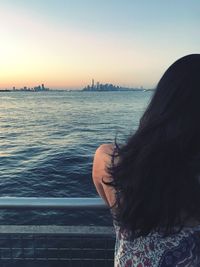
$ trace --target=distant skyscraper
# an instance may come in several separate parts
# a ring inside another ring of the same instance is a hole
[[[44,90],[44,84],[42,84],[42,90]]]
[[[94,79],[92,79],[92,88],[94,88]]]

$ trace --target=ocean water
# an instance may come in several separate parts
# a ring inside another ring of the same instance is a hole
[[[39,197],[96,197],[97,193],[92,183],[91,173],[93,156],[96,149],[101,143],[112,143],[116,135],[119,142],[124,142],[128,136],[134,132],[138,125],[139,120],[152,95],[151,91],[119,92],[61,92],[52,91],[48,92],[0,92],[0,196]],[[30,224],[36,223],[43,224],[91,224],[108,224],[110,220],[109,215],[104,211],[96,213],[89,211],[70,212],[51,210],[41,211],[35,210],[31,211],[1,210],[0,215],[1,224],[19,224],[23,223]]]

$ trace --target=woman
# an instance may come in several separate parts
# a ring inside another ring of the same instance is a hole
[[[121,146],[108,144],[100,145],[95,154],[93,168],[93,180],[99,194],[109,206],[112,212],[116,231],[115,266],[119,267],[146,266],[152,267],[175,266],[200,266],[200,54],[194,54],[183,57],[170,66],[159,82],[151,101],[141,119],[138,129],[128,140],[125,145]]]

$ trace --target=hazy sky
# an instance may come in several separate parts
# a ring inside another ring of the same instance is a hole
[[[200,53],[200,0],[194,0],[62,0],[0,0],[0,88],[6,88],[24,86],[33,86],[44,83],[51,88],[80,88],[91,82],[92,78],[103,83],[113,83],[118,85],[134,87],[139,86],[154,87],[166,68],[174,61],[180,57],[192,53]]]

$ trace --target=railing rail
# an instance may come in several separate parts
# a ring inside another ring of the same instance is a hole
[[[0,225],[0,234],[39,234],[43,235],[52,234],[60,235],[63,234],[67,235],[80,236],[84,235],[91,236],[95,235],[98,236],[114,236],[114,231],[113,227],[109,226],[77,226],[47,225]]]
[[[3,208],[54,208],[58,209],[67,208],[73,209],[80,208],[101,209],[107,208],[106,207],[106,206],[102,199],[98,198],[52,198],[30,197],[0,197],[0,209]]]

